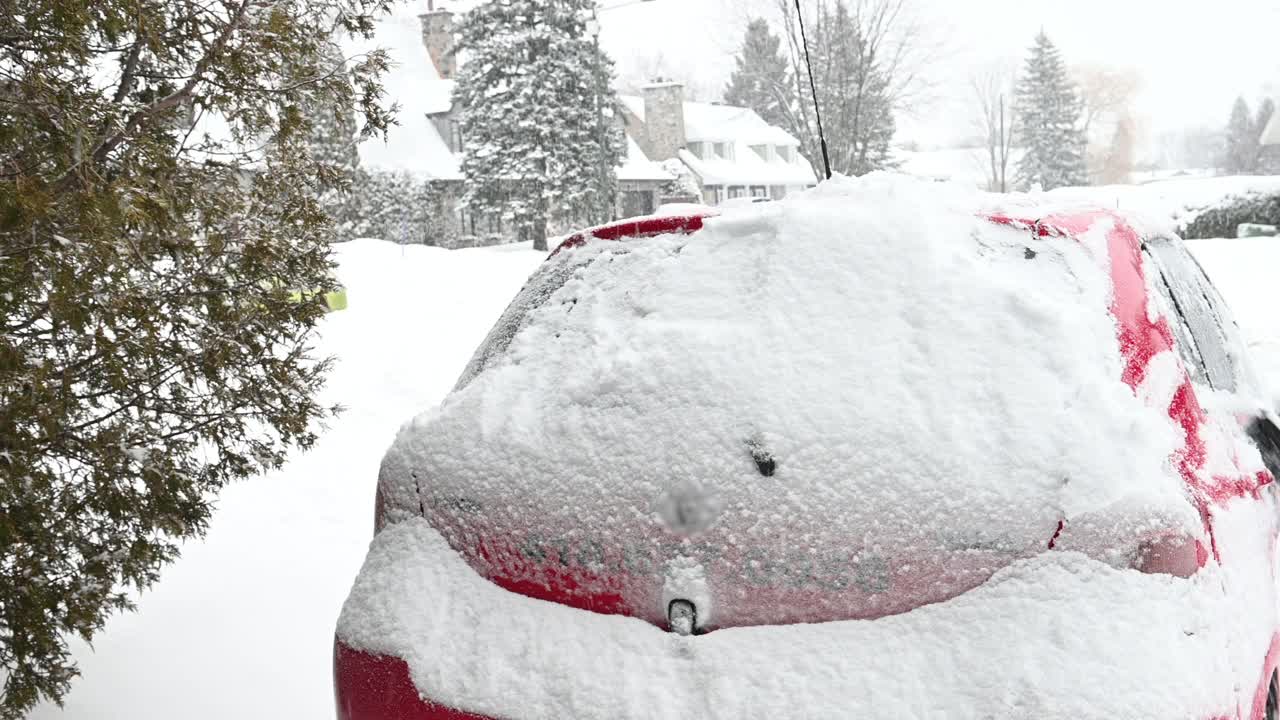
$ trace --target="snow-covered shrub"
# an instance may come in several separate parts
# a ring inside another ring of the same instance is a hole
[[[345,238],[372,237],[402,244],[423,244],[454,248],[468,245],[462,235],[462,226],[457,214],[455,193],[448,183],[416,178],[408,173],[360,170],[355,174],[349,191],[345,197],[334,199],[328,209],[336,218]]]
[[[1237,225],[1248,223],[1275,225],[1280,224],[1280,194],[1237,196],[1230,197],[1217,207],[1204,211],[1180,229],[1181,236],[1186,239],[1219,238],[1236,237]]]

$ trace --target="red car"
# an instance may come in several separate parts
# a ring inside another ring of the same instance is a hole
[[[936,718],[1277,718],[1280,600],[1276,591],[1279,433],[1224,303],[1178,238],[1115,213],[1017,206],[892,176],[834,182],[783,202],[712,215],[631,220],[573,236],[546,260],[495,326],[442,406],[407,424],[383,462],[376,494],[376,537],[339,621],[335,646],[336,702],[341,720],[427,719],[853,717]]]

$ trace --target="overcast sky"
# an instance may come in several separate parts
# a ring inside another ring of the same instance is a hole
[[[969,131],[967,78],[976,70],[996,63],[1019,64],[1038,29],[1044,28],[1070,63],[1130,67],[1142,76],[1143,88],[1136,110],[1151,132],[1196,124],[1225,125],[1232,100],[1243,93],[1252,105],[1263,93],[1280,96],[1280,0],[908,0],[927,34],[925,41],[935,57],[922,71],[935,88],[930,102],[918,105],[915,118],[902,118],[903,138],[928,144],[943,143]],[[747,17],[772,6],[776,0],[601,0],[601,6],[614,8],[601,14],[603,44],[616,61],[624,81],[635,81],[658,70],[694,85],[692,91],[703,96],[716,95],[727,80]],[[463,8],[475,4],[475,0],[436,0],[437,6]],[[402,9],[425,10],[427,0],[410,0]]]

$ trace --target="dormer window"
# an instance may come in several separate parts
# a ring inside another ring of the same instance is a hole
[[[696,157],[699,159],[704,160],[708,159],[707,154],[707,144],[703,142],[689,142],[688,147],[689,151]]]
[[[762,161],[769,162],[772,158],[772,150],[770,145],[750,145],[751,149]]]
[[[714,143],[715,154],[718,158],[731,161],[735,159],[735,156],[733,144],[728,142]]]
[[[784,162],[789,164],[794,162],[795,158],[795,148],[788,146],[777,146],[776,148],[777,156]]]

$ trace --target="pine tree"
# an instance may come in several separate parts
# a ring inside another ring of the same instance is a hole
[[[896,129],[888,80],[865,43],[863,34],[845,0],[836,0],[833,6],[820,5],[816,30],[814,61],[823,79],[817,89],[828,141],[833,170],[849,175],[861,175],[893,166],[891,143]]]
[[[465,16],[460,25],[458,49],[469,57],[459,74],[454,100],[461,109],[460,126],[464,142],[462,166],[465,190],[463,203],[475,213],[498,213],[517,228],[520,239],[533,240],[535,249],[545,250],[548,234],[610,213],[616,196],[616,169],[624,151],[621,125],[612,118],[618,100],[609,86],[613,63],[596,48],[585,32],[594,0],[509,0],[482,4]]]
[[[763,19],[754,19],[748,25],[743,45],[736,59],[736,67],[724,96],[726,104],[750,108],[766,121],[777,126],[785,126],[793,93],[787,60],[781,54],[781,38],[771,32],[768,22]]]
[[[1085,157],[1086,140],[1080,128],[1081,102],[1068,76],[1065,64],[1056,48],[1042,30],[1037,36],[1016,90],[1016,113],[1020,141],[1025,153],[1017,164],[1017,183],[1025,189],[1038,186],[1046,190],[1064,186],[1081,185],[1087,183],[1087,169]]]
[[[77,672],[67,642],[69,635],[91,640],[112,612],[126,610],[186,542],[204,533],[217,494],[225,485],[281,466],[290,450],[312,446],[318,423],[333,413],[317,399],[329,363],[313,355],[314,327],[323,311],[316,303],[293,301],[293,291],[333,290],[329,221],[315,200],[334,180],[310,155],[305,104],[319,102],[357,105],[369,131],[385,129],[389,116],[377,106],[387,55],[375,51],[344,73],[328,73],[323,44],[334,27],[368,38],[388,0],[292,0],[179,3],[168,0],[26,0],[0,14],[0,229],[0,605],[0,719],[19,718],[40,699],[60,700]]]
[[[1235,175],[1252,173],[1255,165],[1256,149],[1258,142],[1250,109],[1246,100],[1239,96],[1233,104],[1231,115],[1227,126],[1224,152],[1221,162],[1222,169],[1228,174]]]

